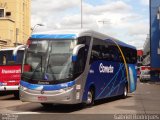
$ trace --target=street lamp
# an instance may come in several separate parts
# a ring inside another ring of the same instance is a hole
[[[35,31],[37,27],[41,26],[45,26],[42,24],[35,24],[37,25],[33,25],[35,26],[31,28],[31,32],[32,30],[31,34]]]

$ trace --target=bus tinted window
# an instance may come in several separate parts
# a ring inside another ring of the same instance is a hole
[[[10,51],[2,51],[0,52],[0,56],[2,56],[0,60],[0,64],[3,65],[7,65],[8,63],[8,61],[12,61],[12,50],[8,50]]]
[[[7,50],[5,51],[0,51],[0,57],[1,55],[0,60],[0,65],[9,65],[13,63],[13,50]],[[24,51],[23,50],[19,50],[17,54],[16,61],[14,61],[14,63],[19,64],[21,64],[22,63]]]
[[[90,63],[91,63],[98,60],[113,61],[119,61],[119,54],[118,54],[116,46],[115,47],[114,43],[105,41],[95,38],[94,37],[93,44],[91,54],[91,59]]]
[[[112,61],[115,62],[124,62],[123,58],[119,49],[115,44],[115,43],[110,42],[101,40],[96,38],[94,38],[93,43],[91,54],[91,58],[90,63],[91,63],[98,60]],[[124,55],[127,63],[133,64],[136,63],[137,59],[136,50],[134,50],[134,49],[121,46],[119,47],[121,48]]]
[[[22,63],[24,51],[23,50],[19,50],[17,54],[16,64],[17,62],[17,64],[21,64]]]
[[[122,50],[123,52],[127,63],[135,64],[137,61],[137,54],[136,50],[130,48],[122,47]]]
[[[78,44],[85,44],[85,46],[89,48],[91,39],[91,37],[87,36],[82,37],[78,38]]]

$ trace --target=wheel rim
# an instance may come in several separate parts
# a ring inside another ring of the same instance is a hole
[[[127,96],[127,88],[125,86],[124,95],[125,96]]]
[[[87,104],[91,104],[93,99],[93,96],[91,91],[88,92],[87,100]]]

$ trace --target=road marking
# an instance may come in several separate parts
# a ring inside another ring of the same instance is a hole
[[[39,112],[16,112],[18,113],[13,113],[16,114],[42,114]]]

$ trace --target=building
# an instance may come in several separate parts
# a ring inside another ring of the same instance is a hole
[[[159,83],[160,79],[160,0],[150,0],[150,55],[151,59],[150,63],[151,67],[151,80],[154,81],[158,81]]]
[[[26,42],[26,41],[30,35],[30,7],[31,1],[29,0],[0,0],[0,48],[8,47],[12,47],[18,45],[27,43]]]
[[[150,40],[149,35],[148,35],[144,44],[143,49],[143,60],[142,65],[145,66],[150,66]]]

